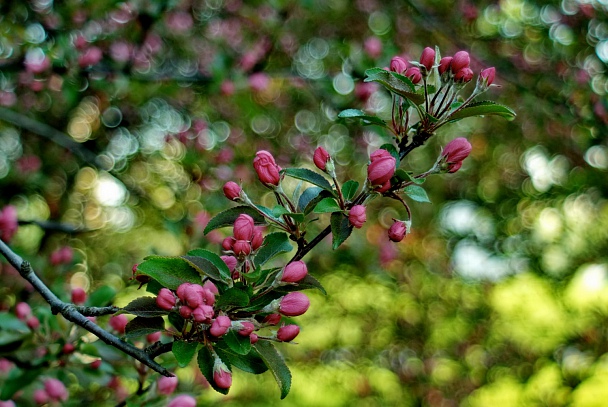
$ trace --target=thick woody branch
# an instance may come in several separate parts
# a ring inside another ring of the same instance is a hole
[[[97,336],[101,340],[107,344],[114,347],[152,369],[161,374],[169,377],[174,376],[167,369],[155,362],[149,353],[130,344],[103,329],[88,319],[87,316],[104,315],[114,312],[119,309],[115,307],[78,307],[73,304],[64,302],[57,297],[44,283],[35,273],[28,262],[24,260],[10,249],[1,239],[0,242],[0,253],[7,259],[9,263],[19,271],[20,275],[30,283],[50,305],[53,313],[56,314],[60,313],[63,317]]]

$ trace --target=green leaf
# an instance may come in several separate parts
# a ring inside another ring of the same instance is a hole
[[[190,342],[175,340],[172,344],[172,351],[180,367],[186,367],[190,363],[196,352],[199,344],[198,342]]]
[[[342,210],[339,205],[334,198],[329,197],[323,199],[316,205],[314,209],[314,213],[330,213],[342,211]]]
[[[410,185],[404,188],[404,193],[413,200],[419,202],[426,202],[430,203],[432,201],[430,201],[426,192],[422,187],[415,185]]]
[[[298,222],[303,222],[305,218],[303,213],[294,213],[290,212],[284,207],[280,205],[278,205],[273,208],[272,213],[275,218],[278,218],[287,216],[293,219]]]
[[[195,249],[190,251],[189,251],[187,256],[182,256],[186,261],[201,273],[212,279],[225,282],[227,284],[231,285],[232,283],[231,274],[229,269],[225,262],[216,254],[208,250],[202,249]]]
[[[309,274],[307,274],[302,280],[298,282],[297,287],[300,289],[310,289],[315,288],[322,292],[324,295],[328,295],[326,291],[320,282],[314,277]]]
[[[232,330],[230,330],[222,337],[230,349],[235,353],[239,355],[246,355],[250,352],[252,348],[251,341],[249,336],[243,336]]]
[[[332,246],[334,250],[338,248],[350,235],[352,233],[353,227],[350,223],[347,217],[342,214],[342,213],[336,212],[332,213],[330,221],[332,234]]]
[[[159,291],[163,288],[164,288],[160,283],[153,279],[150,279],[146,285],[146,292],[148,292],[152,294],[158,295]]]
[[[451,121],[458,120],[468,117],[476,116],[495,115],[501,116],[509,120],[513,120],[516,115],[514,111],[508,107],[491,101],[481,101],[479,102],[471,103],[464,108],[452,114],[447,118]]]
[[[352,200],[354,198],[359,187],[359,182],[354,180],[348,180],[343,184],[342,188],[342,192],[345,200],[348,201]]]
[[[104,285],[100,287],[92,293],[89,296],[86,303],[87,306],[99,307],[103,307],[109,305],[114,299],[116,295],[116,291],[112,287]]]
[[[306,189],[302,194],[299,199],[298,204],[298,209],[306,215],[310,213],[314,208],[318,202],[329,195],[327,191],[315,186]]]
[[[215,350],[222,360],[229,360],[232,365],[243,371],[254,374],[260,374],[266,372],[268,368],[256,350],[252,347],[250,351],[247,355],[240,355],[231,350],[225,342],[226,341],[219,341],[216,346]]]
[[[213,376],[213,368],[215,360],[209,349],[204,345],[198,352],[197,362],[200,370],[203,375],[207,380],[214,390],[224,395],[228,393],[229,389],[223,389],[216,386]],[[221,359],[228,367],[230,369],[231,364],[228,358],[224,359],[218,354]]]
[[[357,109],[348,109],[341,111],[337,116],[342,119],[361,119],[364,125],[379,125],[383,127],[388,127],[385,121],[375,116],[368,115],[361,110]]]
[[[292,178],[300,179],[322,188],[332,193],[332,186],[326,178],[319,174],[311,170],[304,168],[288,168],[281,171]]]
[[[261,340],[253,345],[254,349],[259,353],[261,358],[272,373],[279,387],[281,394],[281,399],[283,399],[289,394],[291,383],[291,374],[282,356],[269,341]]]
[[[184,318],[178,313],[176,312],[171,312],[168,317],[169,322],[176,328],[178,332],[182,332],[185,322]]]
[[[286,232],[275,232],[267,235],[264,240],[264,245],[259,250],[255,258],[255,263],[258,265],[262,265],[281,253],[289,252],[294,248],[289,242],[289,238]]]
[[[265,216],[276,221],[280,221],[280,218],[275,216],[272,209],[271,211],[271,209],[261,205],[255,205],[257,209],[265,214]]]
[[[8,400],[18,391],[23,389],[26,384],[34,383],[38,377],[43,371],[42,369],[32,368],[26,370],[22,370],[17,368],[12,368],[7,379],[3,381],[0,394],[0,400]]]
[[[125,337],[129,338],[138,337],[164,330],[164,319],[160,316],[148,318],[144,317],[137,316],[132,320],[128,322],[125,328]]]
[[[365,71],[366,79],[363,81],[368,82],[375,82],[379,83],[385,87],[390,91],[407,99],[417,105],[424,103],[424,96],[419,94],[415,93],[415,88],[410,80],[402,75],[397,74],[393,72],[390,72],[380,68],[373,68]]]
[[[265,220],[263,216],[259,214],[256,210],[248,206],[238,206],[222,211],[210,220],[204,230],[204,234],[207,234],[211,231],[222,227],[233,226],[234,222],[240,214],[246,214],[252,217],[256,224],[266,224]]]
[[[201,275],[188,263],[183,258],[179,257],[148,256],[137,267],[138,274],[143,274],[149,276],[160,283],[164,287],[174,290],[183,283],[194,283],[199,284],[203,281]]]
[[[32,336],[32,333],[27,331],[23,332],[12,330],[0,330],[0,354],[9,354],[14,352],[21,347],[27,338]]]
[[[21,320],[11,313],[5,312],[0,312],[0,329],[5,330],[20,331],[24,333],[29,333],[30,331],[26,323]]]
[[[215,308],[222,309],[226,308],[227,306],[231,306],[244,307],[248,305],[250,300],[249,296],[246,292],[236,286],[227,290],[219,296],[214,306]]]
[[[121,309],[121,311],[138,316],[145,317],[151,317],[167,315],[169,312],[158,307],[155,297],[141,297],[132,301],[126,306]]]
[[[414,183],[420,185],[424,183],[426,179],[424,178],[415,178],[413,177],[411,172],[408,172],[402,169],[398,169],[393,176],[397,178],[399,182],[405,181],[409,181]]]

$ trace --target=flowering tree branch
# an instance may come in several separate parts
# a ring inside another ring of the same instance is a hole
[[[114,313],[118,311],[119,307],[79,307],[61,300],[49,289],[33,270],[29,262],[24,260],[10,249],[11,248],[0,239],[0,252],[8,261],[11,265],[19,271],[20,275],[34,287],[51,307],[53,314],[60,314],[70,321],[92,333],[105,343],[116,348],[157,372],[168,377],[174,376],[169,371],[154,361],[150,354],[144,350],[135,347],[103,329],[86,317],[89,316],[100,316]]]

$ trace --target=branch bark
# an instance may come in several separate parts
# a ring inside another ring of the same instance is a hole
[[[78,307],[73,304],[64,302],[57,297],[44,283],[36,274],[29,263],[13,252],[6,243],[0,240],[0,253],[7,259],[9,263],[19,271],[20,275],[30,283],[40,294],[50,306],[53,314],[60,314],[70,321],[74,323],[97,336],[100,340],[130,356],[157,372],[165,376],[170,377],[174,375],[168,370],[153,360],[150,353],[138,348],[108,332],[88,319],[87,316],[105,315],[116,312],[120,309],[116,307]]]

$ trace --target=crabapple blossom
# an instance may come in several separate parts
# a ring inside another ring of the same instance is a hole
[[[355,205],[349,210],[348,217],[350,224],[357,228],[361,228],[366,220],[366,210],[365,206],[361,205]]]
[[[267,185],[272,185],[277,186],[280,181],[280,174],[281,168],[276,163],[273,156],[267,150],[261,150],[257,152],[253,162],[253,166],[261,182]]]
[[[286,325],[279,328],[276,335],[278,340],[284,342],[289,342],[293,340],[299,333],[300,329],[298,325],[290,324],[291,325]]]
[[[310,301],[306,295],[298,291],[294,291],[296,292],[291,292],[281,298],[279,308],[280,313],[286,316],[298,316],[304,314],[310,306]]]

